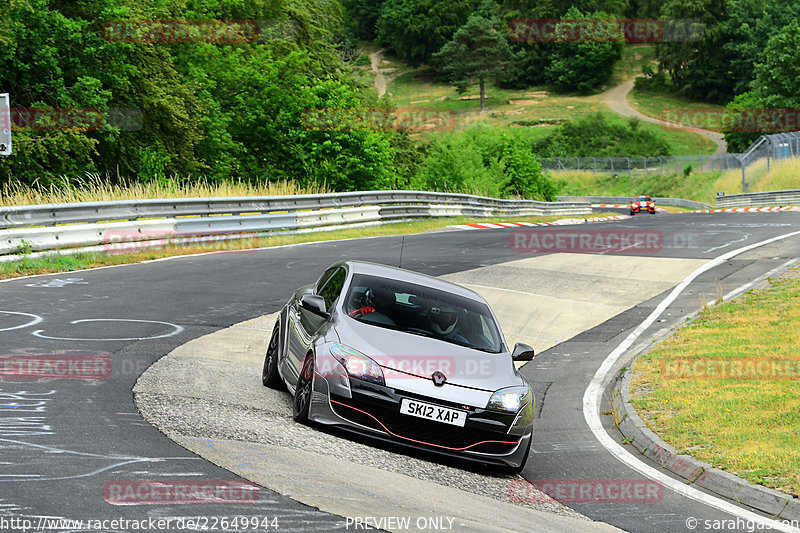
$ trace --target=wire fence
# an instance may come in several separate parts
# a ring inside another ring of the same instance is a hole
[[[609,173],[630,176],[644,174],[676,174],[689,171],[696,172],[723,171],[741,169],[743,192],[747,191],[747,168],[756,162],[766,159],[768,171],[772,161],[800,157],[800,132],[790,132],[762,136],[751,145],[746,152],[714,155],[643,157],[564,157],[542,158],[541,163],[543,168],[554,172],[565,171],[576,171]]]

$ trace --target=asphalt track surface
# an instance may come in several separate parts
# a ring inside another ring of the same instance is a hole
[[[521,258],[509,248],[509,229],[440,232],[410,236],[343,241],[244,252],[208,254],[126,266],[18,279],[0,283],[0,355],[5,363],[17,357],[54,356],[95,356],[111,362],[111,373],[98,379],[35,380],[4,376],[0,386],[0,531],[21,531],[20,520],[40,525],[42,517],[91,520],[195,517],[208,526],[221,517],[277,518],[281,531],[315,531],[346,530],[345,521],[262,489],[256,503],[171,505],[115,505],[107,502],[104,486],[122,480],[236,481],[238,477],[186,451],[143,421],[134,408],[130,392],[138,376],[157,359],[193,338],[278,310],[297,286],[312,282],[324,268],[338,259],[353,258],[398,265],[402,246],[402,266],[435,276]],[[605,451],[590,432],[582,413],[582,395],[604,358],[663,300],[663,293],[541,354],[521,370],[534,385],[539,409],[533,448],[522,476],[532,480],[639,480],[641,476]],[[800,213],[751,213],[683,214],[640,215],[628,220],[594,226],[605,229],[639,229],[663,233],[664,245],[656,256],[711,259],[725,252],[800,229]],[[698,309],[703,301],[713,300],[719,289],[727,292],[800,256],[800,238],[794,237],[745,253],[700,276],[641,338],[645,339]],[[665,490],[660,501],[649,503],[567,503],[591,518],[634,532],[699,531],[704,520],[732,520],[736,517]],[[700,520],[701,526],[692,530],[685,525],[688,516]],[[610,416],[606,417],[610,436],[620,441]],[[75,527],[60,531],[91,531]]]

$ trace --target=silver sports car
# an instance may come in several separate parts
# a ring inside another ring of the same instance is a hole
[[[304,423],[310,421],[417,448],[452,455],[495,466],[504,473],[516,473],[522,470],[531,446],[535,400],[530,386],[515,368],[514,361],[530,361],[534,355],[532,347],[519,343],[510,353],[493,312],[482,296],[457,285],[410,271],[365,262],[347,261],[331,265],[314,284],[299,288],[279,314],[267,351],[261,377],[264,385],[275,388],[287,387],[294,395],[293,419]]]

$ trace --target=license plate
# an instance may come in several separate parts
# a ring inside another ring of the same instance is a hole
[[[467,412],[463,411],[421,402],[414,400],[404,399],[401,401],[400,412],[404,414],[443,423],[464,427],[467,416]]]

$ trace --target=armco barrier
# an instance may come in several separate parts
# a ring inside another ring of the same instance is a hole
[[[800,190],[783,190],[779,191],[775,191],[756,193],[748,193],[719,196],[716,199],[716,208],[723,208],[752,207],[779,206],[800,206]]]
[[[0,229],[33,226],[175,217],[199,217],[224,214],[229,215],[254,214],[383,205],[450,204],[507,210],[527,208],[541,211],[554,208],[553,203],[521,200],[507,200],[459,194],[412,191],[373,191],[363,192],[284,196],[130,200],[113,202],[91,202],[26,206],[0,207]]]
[[[214,236],[244,234],[248,236],[273,231],[290,231],[363,224],[384,223],[403,219],[464,216],[479,217],[590,214],[591,208],[588,202],[544,202],[525,200],[508,200],[458,194],[411,191],[375,191],[314,195],[142,200],[0,207],[0,257],[7,260],[23,248],[38,252],[94,247],[111,243],[156,241],[183,236]]]
[[[585,201],[592,203],[617,204],[629,204],[633,197],[629,196],[622,197],[616,196],[559,196],[556,198],[560,201],[572,202]],[[665,198],[652,196],[657,205],[679,207],[690,209],[705,210],[713,207],[705,203],[682,199],[674,198]]]

